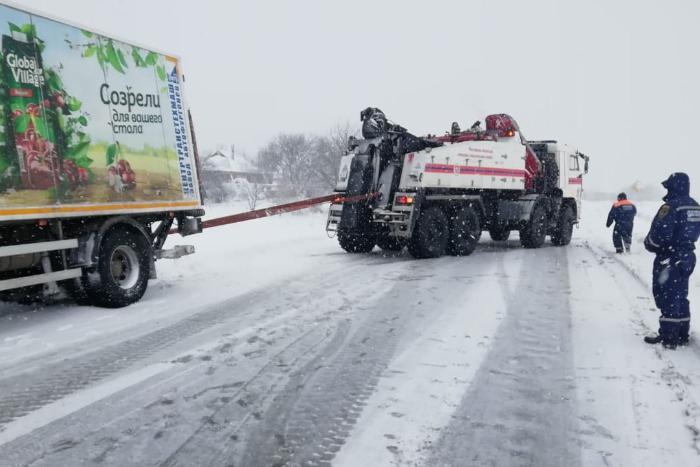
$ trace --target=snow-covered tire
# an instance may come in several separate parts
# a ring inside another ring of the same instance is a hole
[[[107,232],[100,243],[97,264],[94,269],[88,272],[83,279],[83,283],[89,302],[94,305],[107,308],[119,308],[127,306],[141,299],[147,288],[150,275],[151,255],[151,247],[144,235],[132,228],[128,227],[116,226]]]
[[[376,243],[374,234],[353,232],[339,231],[338,234],[338,241],[342,249],[349,253],[368,253],[373,249]]]
[[[442,256],[445,252],[449,238],[449,222],[447,217],[443,211],[438,205],[432,205],[427,207],[421,212],[408,245],[408,249],[412,256],[416,258],[434,258]]]
[[[556,229],[551,238],[552,244],[559,246],[565,246],[569,244],[571,240],[573,232],[573,227],[575,220],[575,215],[571,206],[564,206],[560,211],[559,217],[557,221]]]
[[[475,249],[479,239],[481,231],[479,217],[476,211],[470,207],[464,207],[456,210],[450,219],[450,224],[449,240],[447,246],[447,253],[454,256],[463,256],[470,255]]]
[[[520,230],[520,240],[523,247],[528,248],[539,248],[544,244],[546,236],[546,228],[547,218],[545,209],[540,206],[535,206],[532,211],[529,219],[525,227]]]
[[[510,235],[510,230],[505,228],[493,227],[489,230],[489,234],[492,240],[499,242],[503,241],[507,241]]]
[[[394,237],[391,237],[387,235],[380,235],[377,240],[377,246],[381,249],[385,251],[401,251],[406,243]]]

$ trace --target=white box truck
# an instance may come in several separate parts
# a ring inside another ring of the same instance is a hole
[[[108,307],[123,307],[140,299],[155,271],[155,259],[173,257],[192,252],[191,247],[163,251],[164,241],[174,224],[182,235],[200,232],[203,212],[197,173],[196,146],[183,91],[183,75],[178,58],[6,4],[0,5],[0,297],[5,300],[25,299],[37,295],[56,294],[62,286],[79,302]]]

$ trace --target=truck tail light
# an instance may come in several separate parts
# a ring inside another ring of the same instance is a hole
[[[414,202],[414,197],[410,195],[398,195],[400,196],[396,196],[395,200],[396,204],[401,205],[412,205]]]

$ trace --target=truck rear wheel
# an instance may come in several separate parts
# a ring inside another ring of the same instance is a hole
[[[444,255],[449,238],[449,222],[446,215],[439,206],[433,205],[428,207],[421,212],[408,245],[409,252],[416,258],[434,258]]]
[[[120,308],[131,304],[141,299],[146,291],[150,274],[151,256],[151,248],[149,243],[143,235],[131,229],[116,227],[108,231],[102,239],[95,269],[87,273],[84,279],[85,289],[90,302],[94,305],[109,308]]]
[[[377,240],[377,246],[383,250],[388,251],[401,251],[406,243],[394,237],[391,237],[387,235],[380,235]]]
[[[342,230],[338,232],[338,240],[342,249],[349,253],[368,253],[373,249],[376,243],[375,234],[355,232],[347,232]]]
[[[532,211],[529,219],[525,227],[520,230],[520,240],[523,247],[528,248],[539,248],[544,244],[546,235],[546,211],[540,206],[535,206]]]
[[[505,228],[496,227],[492,227],[489,231],[490,236],[493,241],[507,241],[510,235],[510,230]]]
[[[447,251],[450,255],[459,256],[463,256],[470,255],[475,249],[479,239],[481,231],[478,215],[474,209],[470,207],[458,208],[450,220],[450,225],[449,240],[447,246]]]
[[[557,246],[567,246],[571,241],[575,219],[575,215],[573,209],[569,206],[564,206],[561,210],[557,223],[555,232],[552,234],[551,239],[552,243]]]

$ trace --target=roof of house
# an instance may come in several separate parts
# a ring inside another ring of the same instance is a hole
[[[237,173],[253,173],[260,171],[254,167],[246,160],[242,158],[235,158],[226,151],[224,150],[216,150],[203,158],[202,162],[203,170]]]

